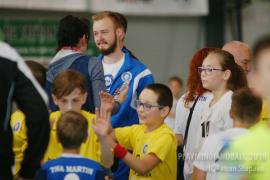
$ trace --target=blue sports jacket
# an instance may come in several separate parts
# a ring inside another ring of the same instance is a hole
[[[101,90],[105,91],[106,90],[104,78],[104,73],[102,63],[95,57],[89,56],[79,53],[75,53],[65,56],[49,65],[48,68],[46,79],[46,84],[45,88],[47,93],[49,97],[49,105],[51,110],[53,111],[57,111],[58,109],[56,105],[54,103],[52,99],[51,92],[51,86],[52,82],[56,76],[57,75],[61,72],[68,69],[74,70],[79,72],[83,74],[87,81],[87,84],[88,94],[86,103],[83,105],[83,109],[89,111],[93,113],[95,109],[95,107],[99,107],[100,106],[100,102],[99,93]]]
[[[127,49],[123,48],[122,50],[125,54],[124,63],[115,77],[112,81],[110,86],[109,93],[113,95],[117,89],[121,87],[125,81],[129,81],[129,88],[127,96],[124,102],[121,104],[119,112],[112,116],[111,121],[113,128],[129,126],[135,124],[139,123],[138,117],[134,103],[143,89],[148,85],[154,83],[154,79],[152,74],[150,70],[140,61],[131,56]],[[98,59],[101,61],[103,59],[103,55],[99,55]]]

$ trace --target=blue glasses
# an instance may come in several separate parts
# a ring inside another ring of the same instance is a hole
[[[144,110],[149,111],[154,107],[158,107],[156,108],[161,109],[165,106],[156,105],[154,105],[147,103],[143,103],[142,101],[138,100],[135,101],[135,106],[137,109],[142,106]]]

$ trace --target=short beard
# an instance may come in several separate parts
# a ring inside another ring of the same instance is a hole
[[[116,50],[117,44],[117,40],[115,35],[115,40],[113,44],[106,49],[99,49],[100,53],[105,56],[106,56],[112,53]]]
[[[117,44],[117,39],[116,35],[115,35],[113,44],[106,49],[99,49],[100,53],[104,56],[106,56],[112,53],[116,50]]]
[[[106,49],[100,49],[100,53],[105,56],[106,56],[112,53],[116,50],[117,45],[116,40],[111,46]]]

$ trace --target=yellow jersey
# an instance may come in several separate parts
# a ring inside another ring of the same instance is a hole
[[[15,165],[13,168],[13,174],[16,175],[19,171],[21,167],[21,163],[23,159],[24,152],[27,147],[27,130],[25,122],[25,115],[20,111],[18,110],[12,114],[10,124],[12,129],[13,135],[13,149],[15,161]]]
[[[88,137],[86,141],[81,145],[80,150],[80,155],[95,161],[99,163],[101,163],[101,149],[99,141],[93,129],[92,128],[92,119],[95,118],[95,115],[82,110],[81,109],[81,113],[88,121]],[[55,159],[61,155],[63,150],[62,145],[57,141],[56,132],[57,122],[59,119],[61,114],[59,110],[50,114],[50,119],[51,127],[49,144],[43,160],[44,164],[47,160]]]
[[[264,99],[262,109],[259,120],[262,121],[268,121],[270,116],[270,115],[267,103]]]
[[[141,159],[142,159],[148,154],[155,154],[156,156],[161,162],[155,167],[146,175],[142,176],[137,173],[131,169],[129,179],[132,180],[160,180],[158,179],[165,180],[175,180],[177,171],[176,153],[177,145],[176,139],[174,134],[164,123],[163,125],[151,132],[145,133],[147,126],[143,125],[134,125],[129,127],[119,128],[115,129],[115,135],[117,140],[120,144],[128,149],[133,150],[133,155]]]

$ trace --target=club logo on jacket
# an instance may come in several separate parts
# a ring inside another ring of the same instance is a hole
[[[121,76],[122,81],[127,82],[127,81],[131,81],[132,77],[132,76],[131,72],[124,72]]]
[[[109,91],[113,81],[113,76],[110,74],[106,74],[105,77],[105,83],[107,91]]]

